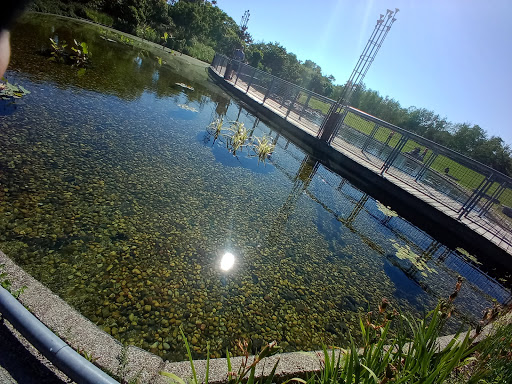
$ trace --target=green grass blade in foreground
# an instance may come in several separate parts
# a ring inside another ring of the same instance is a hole
[[[160,371],[159,374],[165,377],[169,383],[186,384],[185,381],[176,375],[172,373],[163,371]]]
[[[205,382],[203,383],[208,384],[209,379],[209,375],[210,357],[210,342],[207,342],[207,360],[206,367]]]
[[[188,343],[187,339],[183,331],[183,329],[180,325],[180,332],[184,341],[191,367],[193,375],[193,384],[198,384],[196,372],[191,353],[190,347]]]

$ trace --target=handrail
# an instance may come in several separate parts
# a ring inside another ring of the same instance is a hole
[[[50,330],[30,312],[4,288],[0,287],[0,312],[4,318],[8,320],[14,327],[19,332],[40,352],[52,363],[71,379],[79,384],[119,384],[118,382],[83,357]]]
[[[440,154],[451,158],[463,165],[487,176],[491,175],[495,181],[504,182],[512,184],[512,177],[511,177],[467,156],[428,139],[418,134],[392,124],[360,110],[349,106],[348,110],[353,113],[373,122],[397,132],[430,148],[434,148]],[[244,65],[257,71],[263,73],[284,83],[316,97],[328,103],[334,104],[336,101],[285,80],[277,77],[276,76],[253,67],[245,63]],[[216,53],[216,57],[220,57],[229,61],[233,60],[222,54]],[[212,63],[215,62],[215,56]]]

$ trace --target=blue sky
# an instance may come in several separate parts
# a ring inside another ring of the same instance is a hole
[[[278,42],[302,60],[311,59],[321,66],[324,74],[335,76],[336,82],[342,84],[347,80],[373,29],[380,13],[385,13],[386,9],[400,9],[395,22],[365,79],[367,86],[399,101],[403,107],[415,106],[431,109],[455,123],[466,122],[479,125],[491,135],[501,136],[512,147],[512,123],[508,117],[512,104],[512,0],[338,0],[296,1],[288,0],[218,0],[218,6],[239,22],[245,10],[250,10],[248,29],[255,41]]]

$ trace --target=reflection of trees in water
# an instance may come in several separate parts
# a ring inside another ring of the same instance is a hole
[[[106,41],[100,37],[101,28],[74,21],[60,19],[46,15],[31,15],[30,18],[23,18],[12,33],[12,67],[30,75],[38,80],[50,81],[62,88],[77,87],[101,93],[111,94],[126,100],[136,100],[146,91],[154,91],[158,97],[166,97],[179,94],[184,90],[176,85],[177,82],[190,83],[188,79],[174,72],[179,69],[180,63],[164,64],[160,66],[156,57],[150,52],[144,49]],[[67,65],[61,65],[48,62],[46,57],[40,54],[50,47],[49,37],[57,37],[61,43],[64,39],[69,43],[76,39],[87,43],[92,54],[90,67],[82,77],[77,76],[77,69]],[[204,89],[198,89],[198,85],[194,84],[196,91],[187,91],[187,100],[205,104]]]
[[[223,118],[227,113],[227,111],[231,103],[231,102],[230,98],[227,98],[220,94],[214,93],[213,94],[212,92],[211,99],[216,105],[215,112],[217,116],[215,117],[219,118]]]

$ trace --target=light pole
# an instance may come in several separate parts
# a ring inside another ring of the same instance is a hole
[[[332,105],[326,118],[323,122],[317,137],[329,143],[333,140],[339,128],[340,117],[344,107],[349,105],[350,99],[354,91],[363,84],[363,80],[369,68],[373,62],[381,46],[393,24],[396,20],[395,16],[400,10],[395,7],[395,11],[387,10],[385,15],[381,14],[367,43],[349,79],[345,85],[338,101]]]

